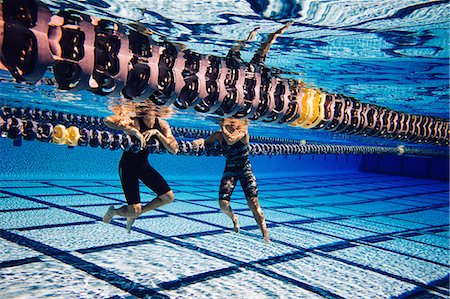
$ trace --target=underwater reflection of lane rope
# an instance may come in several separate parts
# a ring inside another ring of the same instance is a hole
[[[448,120],[426,116],[409,114],[362,102],[347,96],[329,93],[317,88],[309,88],[302,82],[279,77],[276,71],[265,66],[264,62],[271,45],[292,23],[288,24],[268,37],[248,64],[240,59],[240,49],[244,42],[232,48],[226,58],[201,55],[169,42],[157,43],[149,36],[130,29],[126,30],[117,23],[107,20],[102,20],[71,11],[61,11],[55,16],[41,3],[31,0],[6,0],[1,4],[0,29],[0,60],[3,68],[7,69],[16,80],[34,83],[41,79],[48,66],[52,66],[56,82],[60,90],[87,90],[101,95],[132,100],[150,100],[159,105],[167,106],[172,104],[179,109],[189,109],[195,112],[213,114],[227,118],[242,118],[341,133],[400,140],[405,142],[426,143],[438,145],[448,145],[450,133]]]

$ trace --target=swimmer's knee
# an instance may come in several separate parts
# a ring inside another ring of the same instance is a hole
[[[223,197],[225,198],[221,198],[217,201],[219,201],[219,207],[223,210],[228,210],[230,203],[230,198],[228,197]]]
[[[231,194],[227,192],[219,192],[219,203],[223,201],[226,202],[230,202],[231,198]]]
[[[159,196],[160,200],[165,204],[168,204],[173,202],[174,200],[174,195],[173,190],[172,192],[171,190]]]
[[[250,203],[251,202],[249,201],[258,203],[258,188],[254,186],[248,186],[244,191],[247,201],[248,202]]]
[[[257,208],[259,207],[259,202],[257,197],[256,196],[252,196],[252,197],[247,198],[247,202],[249,207],[252,207],[253,206]]]

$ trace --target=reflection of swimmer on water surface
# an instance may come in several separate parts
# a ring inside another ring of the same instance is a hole
[[[103,217],[104,222],[109,223],[114,216],[121,216],[127,218],[127,230],[130,231],[135,219],[142,214],[172,202],[174,198],[173,192],[163,177],[149,164],[148,160],[149,150],[145,145],[153,138],[157,138],[168,151],[173,154],[177,153],[178,149],[178,145],[171,131],[169,124],[160,117],[166,117],[170,115],[170,108],[164,108],[156,107],[151,104],[146,105],[144,109],[136,104],[129,104],[126,106],[115,106],[112,109],[115,114],[106,118],[105,124],[114,129],[124,131],[126,134],[134,136],[141,141],[141,150],[135,153],[130,151],[123,152],[119,165],[119,173],[123,191],[128,205],[115,209],[112,205]],[[139,180],[143,182],[146,186],[156,193],[157,197],[152,200],[146,205],[142,206],[140,197],[139,186]]]
[[[219,143],[223,149],[226,160],[226,166],[221,181],[219,191],[219,205],[221,209],[233,222],[235,232],[239,232],[238,216],[233,211],[230,205],[231,196],[238,180],[239,180],[246,197],[248,205],[261,231],[265,241],[269,242],[268,232],[263,213],[258,201],[258,190],[255,176],[248,158],[249,150],[248,120],[244,120],[222,119],[220,123],[221,130],[214,133],[207,139],[198,139],[193,141],[194,147],[201,147],[207,144]]]

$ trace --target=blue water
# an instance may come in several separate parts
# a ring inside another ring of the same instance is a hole
[[[116,170],[118,154],[97,149],[50,149],[56,145],[39,144],[34,150],[41,152],[41,159],[27,145],[11,150],[15,156],[8,155],[1,163],[11,166],[11,171],[0,181],[0,290],[4,298],[161,298],[448,298],[449,232],[448,181],[358,171],[364,157],[346,156],[260,157],[251,158],[258,178],[260,203],[267,220],[271,245],[264,244],[239,185],[233,194],[232,205],[240,220],[241,234],[232,233],[231,221],[218,209],[217,192],[223,161],[220,157],[185,157],[151,156],[150,161],[165,177],[175,193],[175,202],[140,217],[129,235],[124,230],[124,219],[117,218],[110,224],[101,223],[101,218],[109,205],[121,206],[124,200]],[[151,191],[141,185],[142,199],[145,203],[155,196]],[[52,152],[59,158],[46,164]],[[22,165],[28,162],[37,166]]]
[[[11,140],[0,137],[0,295],[4,298],[201,298],[449,298],[449,203],[448,158],[359,155],[250,156],[258,182],[260,204],[266,216],[271,244],[264,244],[239,185],[233,194],[231,205],[239,216],[242,233],[234,234],[230,220],[219,209],[217,201],[218,187],[225,163],[224,157],[150,155],[150,162],[167,180],[175,194],[175,202],[151,212],[137,220],[130,235],[125,232],[123,219],[117,218],[109,226],[100,220],[109,205],[121,206],[125,201],[116,169],[122,152],[86,147],[69,148],[52,144],[23,141],[21,146],[14,146]],[[310,85],[403,112],[449,118],[449,33],[450,5],[448,1],[249,1],[57,0],[45,0],[54,13],[61,9],[72,9],[132,26],[143,26],[153,30],[156,39],[166,38],[172,42],[179,42],[200,53],[224,56],[237,40],[245,39],[252,28],[261,27],[256,39],[243,49],[242,56],[247,62],[268,35],[290,20],[296,21],[274,44],[267,58],[267,65],[280,69],[284,76],[301,79]],[[53,86],[20,84],[13,81],[9,73],[0,71],[0,104],[21,107],[27,106],[79,114],[107,116],[109,99],[86,92],[62,92]],[[250,135],[301,139],[326,143],[396,146],[396,141],[337,134],[255,122],[250,125]],[[203,116],[178,111],[169,121],[172,126],[215,130],[218,125]],[[143,202],[151,200],[155,194],[141,186]]]
[[[248,62],[268,35],[283,26],[289,20],[296,22],[273,44],[266,61],[268,66],[279,68],[289,77],[301,79],[309,85],[321,88],[329,92],[348,95],[364,102],[372,103],[402,112],[449,118],[449,34],[450,4],[446,1],[372,1],[368,2],[352,1],[289,1],[285,3],[301,3],[289,13],[275,13],[281,1],[259,1],[271,4],[264,11],[255,9],[254,0],[224,1],[155,1],[151,0],[135,1],[116,0],[106,1],[44,1],[55,13],[62,9],[75,9],[90,15],[114,20],[126,25],[147,27],[152,31],[156,40],[165,38],[169,41],[183,43],[189,48],[200,53],[224,56],[237,40],[244,40],[255,27],[261,27],[254,42],[249,42],[242,52],[242,58]],[[11,91],[10,85],[11,77],[6,73],[0,73],[0,102],[7,103],[46,105],[68,112],[107,116],[107,99],[87,93],[56,92],[53,87],[14,86]],[[257,135],[282,135],[286,137],[319,141],[332,139],[375,144],[397,144],[381,139],[369,139],[353,136],[285,127],[281,129],[277,125],[257,123],[251,126],[251,133]],[[171,121],[172,125],[213,129],[214,124],[206,120],[179,112]],[[272,16],[292,16],[287,18]]]

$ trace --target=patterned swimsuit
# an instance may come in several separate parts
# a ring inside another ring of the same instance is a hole
[[[223,139],[222,143],[222,147],[224,151],[224,155],[227,159],[225,169],[221,181],[219,192],[219,199],[226,200],[230,200],[234,189],[238,180],[239,180],[247,200],[258,196],[258,191],[256,179],[253,173],[251,164],[248,159],[249,151],[249,144],[239,141],[232,145],[228,145]]]

